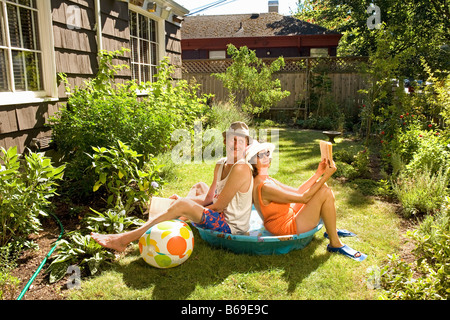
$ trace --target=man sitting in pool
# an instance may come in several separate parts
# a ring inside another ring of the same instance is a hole
[[[271,162],[271,157],[275,146],[270,143],[259,143],[255,140],[247,151],[247,159],[253,167],[254,184],[253,189],[254,206],[263,220],[266,230],[277,236],[281,235],[298,234],[306,232],[316,227],[321,217],[324,223],[330,242],[326,249],[330,252],[337,252],[358,261],[364,260],[367,256],[345,245],[340,241],[339,236],[355,236],[351,232],[336,229],[336,215],[335,200],[333,192],[325,183],[336,170],[335,163],[328,163],[324,161],[320,163],[316,172],[311,178],[297,189],[285,185],[270,177],[268,173]]]
[[[198,184],[191,190],[192,195],[197,197],[178,198],[167,210],[149,218],[145,224],[137,229],[120,234],[110,234],[106,235],[95,233],[91,233],[92,238],[104,247],[120,251],[124,251],[129,243],[137,240],[151,227],[160,222],[183,217],[201,227],[221,232],[236,234],[246,233],[249,228],[249,223],[252,204],[252,192],[253,188],[252,169],[245,157],[245,152],[250,140],[248,125],[242,122],[233,122],[227,131],[223,132],[224,142],[226,149],[226,158],[220,159],[215,166],[213,181],[205,197],[203,190],[203,184]]]

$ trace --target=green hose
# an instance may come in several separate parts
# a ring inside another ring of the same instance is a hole
[[[17,300],[21,300],[36,277],[39,273],[49,257],[51,256],[53,252],[56,248],[58,244],[58,242],[62,237],[64,233],[64,229],[60,220],[52,213],[49,214],[58,222],[61,231],[58,238],[55,243],[55,244],[48,253],[43,260],[33,275],[25,286],[24,288],[18,297]]]

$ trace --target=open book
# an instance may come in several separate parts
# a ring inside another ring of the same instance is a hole
[[[164,198],[158,197],[152,197],[149,212],[149,217],[153,216],[159,213],[166,211],[175,200],[173,199]]]
[[[333,160],[332,153],[332,144],[333,143],[322,140],[320,142],[321,160],[322,162],[325,158],[325,161],[326,159],[328,164],[331,164]]]

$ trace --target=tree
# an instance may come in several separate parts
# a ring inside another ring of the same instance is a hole
[[[450,70],[449,48],[450,38],[450,7],[448,1],[432,0],[405,0],[401,1],[391,0],[377,0],[376,5],[380,8],[381,20],[394,39],[389,49],[391,54],[396,55],[403,60],[402,67],[403,74],[412,77],[424,77],[425,73],[420,62],[421,58],[426,58],[428,65],[433,69]],[[376,31],[368,28],[367,21],[369,17],[368,8],[372,1],[349,0],[345,1],[339,0],[299,0],[296,16],[301,19],[339,32],[343,34],[338,50],[338,55],[352,55],[367,56],[372,52],[376,52]]]
[[[233,61],[232,65],[223,73],[212,74],[223,82],[224,86],[230,91],[230,100],[234,102],[239,95],[245,96],[242,106],[242,110],[250,114],[259,114],[268,110],[272,106],[290,94],[290,91],[282,91],[279,79],[273,79],[273,74],[278,71],[285,65],[283,57],[280,57],[267,66],[261,59],[257,58],[255,51],[248,49],[245,45],[238,50],[233,44],[228,45],[227,53],[232,57]]]

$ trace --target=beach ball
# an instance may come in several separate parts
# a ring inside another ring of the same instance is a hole
[[[139,244],[139,248],[141,256],[146,262],[152,266],[159,268],[169,268],[177,266],[186,261],[190,256],[193,250],[194,244],[194,235],[189,225],[184,221],[176,219],[177,220],[170,220],[159,223],[150,228],[140,237]]]

